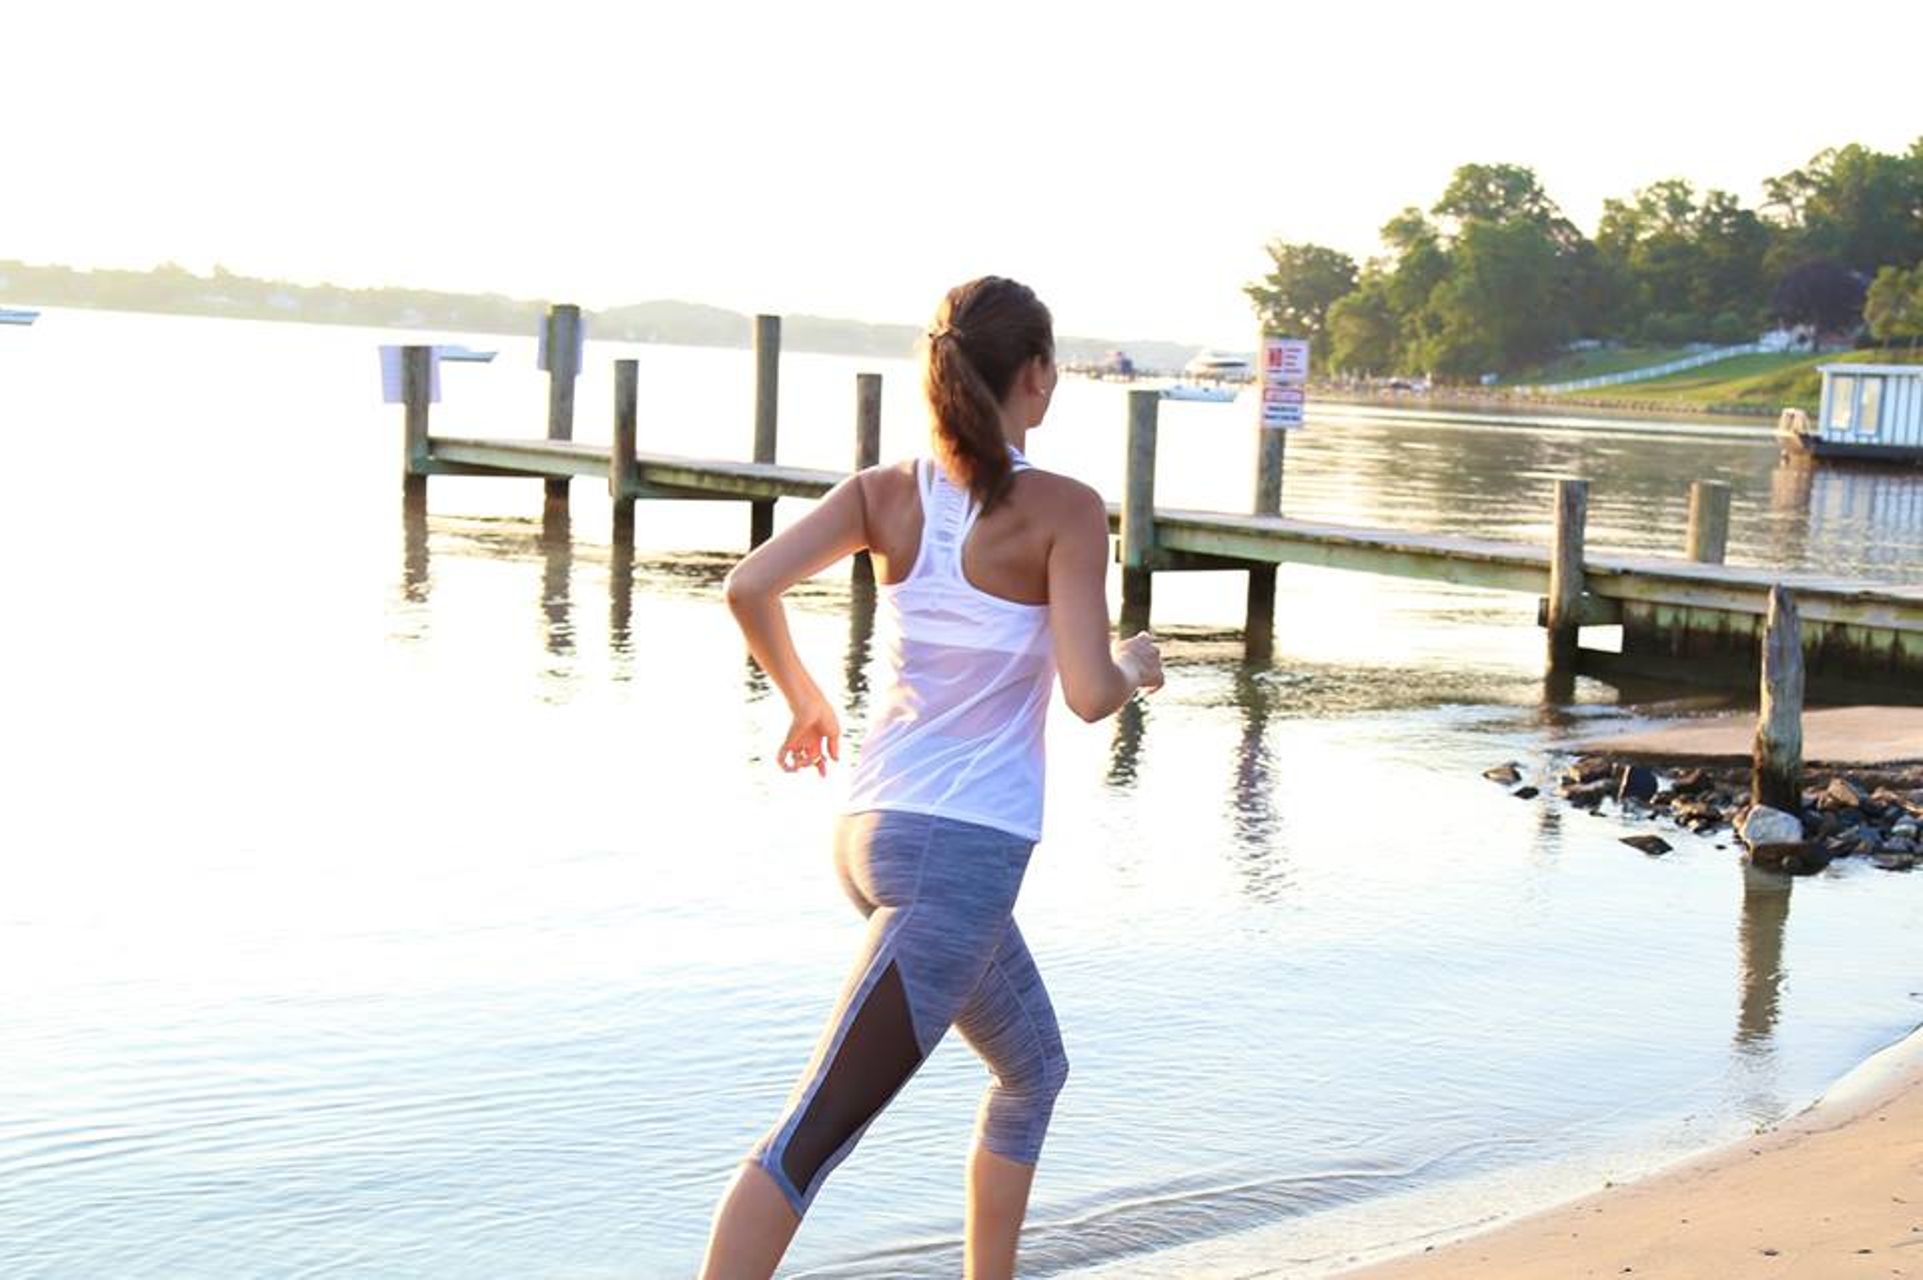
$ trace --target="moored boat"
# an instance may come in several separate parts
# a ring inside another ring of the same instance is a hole
[[[1923,365],[1898,365],[1833,363],[1819,367],[1823,381],[1819,409],[1814,421],[1802,408],[1785,408],[1778,419],[1777,436],[1786,451],[1819,460],[1840,460],[1923,465]]]

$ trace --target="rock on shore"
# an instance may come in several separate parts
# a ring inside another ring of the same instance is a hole
[[[1801,875],[1818,871],[1837,858],[1861,857],[1886,870],[1908,871],[1923,861],[1923,767],[1805,772],[1799,813],[1789,813],[1750,804],[1748,766],[1704,765],[1667,771],[1603,755],[1585,755],[1568,762],[1555,776],[1555,793],[1574,807],[1600,813],[1611,802],[1618,816],[1643,820],[1664,819],[1682,829],[1706,836],[1730,827],[1754,865]],[[1521,764],[1512,761],[1485,771],[1484,775],[1524,799],[1539,794],[1535,785],[1516,786],[1526,777]],[[1625,838],[1625,842],[1655,855],[1669,846],[1654,836]]]

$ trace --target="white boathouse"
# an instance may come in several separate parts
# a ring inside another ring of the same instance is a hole
[[[1818,367],[1823,379],[1819,415],[1808,432],[1819,453],[1866,456],[1923,457],[1923,365],[1854,364],[1834,363]]]

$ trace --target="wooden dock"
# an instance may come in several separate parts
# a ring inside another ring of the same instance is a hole
[[[1773,587],[1791,592],[1802,623],[1801,641],[1811,682],[1865,687],[1923,698],[1923,587],[1890,586],[1721,564],[1728,527],[1728,489],[1705,481],[1692,490],[1690,525],[1676,559],[1589,553],[1583,545],[1587,482],[1567,479],[1557,484],[1555,536],[1550,546],[1325,524],[1278,515],[1285,436],[1257,429],[1251,514],[1162,509],[1152,502],[1158,395],[1137,390],[1129,396],[1128,463],[1123,501],[1109,508],[1123,571],[1123,629],[1147,626],[1155,573],[1235,570],[1249,574],[1247,645],[1251,661],[1266,661],[1272,641],[1275,566],[1300,564],[1536,595],[1552,671],[1636,672],[1729,683],[1755,680]],[[775,501],[819,498],[848,473],[781,466],[775,460],[774,380],[778,367],[779,321],[757,318],[756,461],[709,460],[636,451],[636,361],[616,360],[615,442],[599,446],[572,441],[572,342],[579,320],[557,307],[547,360],[551,380],[569,385],[551,395],[548,439],[486,439],[434,436],[428,431],[432,347],[404,348],[401,387],[405,426],[404,483],[409,502],[424,503],[427,479],[436,475],[532,477],[547,481],[549,503],[565,503],[569,480],[603,478],[615,507],[616,532],[630,530],[637,500],[730,500],[750,503],[750,545],[770,537]],[[864,467],[878,460],[880,375],[860,374],[856,391],[854,463]],[[1579,647],[1581,627],[1622,626],[1621,653]]]

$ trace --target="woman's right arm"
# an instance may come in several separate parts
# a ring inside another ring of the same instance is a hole
[[[1159,652],[1146,632],[1111,645],[1106,590],[1109,549],[1108,517],[1101,496],[1091,488],[1077,484],[1053,540],[1048,559],[1049,619],[1055,660],[1065,699],[1076,714],[1091,723],[1110,715],[1127,702],[1137,688],[1158,689],[1163,682]]]

